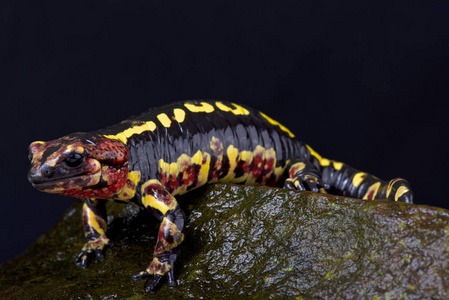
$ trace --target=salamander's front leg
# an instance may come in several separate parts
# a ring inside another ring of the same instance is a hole
[[[154,274],[153,281],[145,287],[147,292],[155,292],[165,274],[167,278],[169,286],[175,286],[176,284],[173,271],[174,267],[174,263],[180,252],[178,245],[184,240],[185,217],[175,198],[156,180],[150,180],[142,186],[142,204],[154,213],[157,218],[162,221],[158,234],[158,238],[154,252],[154,258],[147,269],[132,276],[136,280],[147,278]]]
[[[83,227],[85,234],[86,242],[81,251],[77,256],[74,261],[77,266],[84,268],[88,266],[90,260],[95,257],[101,262],[104,258],[104,254],[103,252],[106,246],[112,246],[112,242],[106,237],[107,226],[105,204],[105,200],[95,200],[85,199],[83,207]]]
[[[297,162],[292,165],[289,171],[289,178],[285,182],[284,186],[288,188],[295,189],[302,191],[309,190],[315,192],[323,191],[324,190],[329,189],[329,185],[323,182],[320,171],[311,163],[301,162]]]

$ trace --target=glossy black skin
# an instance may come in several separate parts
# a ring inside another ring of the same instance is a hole
[[[181,154],[185,153],[191,156],[198,150],[209,151],[209,143],[212,136],[220,138],[223,142],[224,149],[231,145],[241,150],[253,151],[257,145],[262,145],[266,149],[273,148],[276,152],[277,166],[286,166],[287,168],[297,162],[308,162],[307,170],[301,174],[310,174],[317,178],[317,182],[306,182],[295,189],[318,191],[321,186],[333,194],[358,198],[362,198],[372,184],[379,181],[384,185],[389,183],[369,174],[359,187],[351,186],[351,178],[360,171],[345,164],[340,170],[330,167],[322,166],[319,161],[311,154],[305,143],[290,136],[278,126],[269,123],[257,110],[241,105],[249,111],[249,115],[237,115],[217,109],[210,113],[200,112],[190,112],[183,106],[186,102],[199,105],[202,101],[212,105],[217,101],[196,100],[173,103],[162,107],[153,108],[139,115],[131,117],[117,124],[95,132],[103,135],[114,135],[127,129],[151,120],[157,120],[157,115],[164,113],[171,117],[174,108],[183,108],[186,112],[185,120],[181,123],[174,122],[168,129],[159,124],[154,131],[147,131],[131,136],[126,144],[130,151],[129,160],[129,171],[138,170],[142,172],[141,184],[147,180],[155,178],[160,179],[158,163],[161,158],[167,162],[174,162]],[[413,203],[413,195],[403,202]],[[233,108],[233,104],[225,101],[220,102]],[[139,185],[136,192],[140,191]],[[262,184],[270,184],[270,181]]]
[[[117,124],[95,132],[104,135],[114,135],[131,127],[140,125],[147,121],[157,120],[157,115],[164,113],[172,117],[174,108],[183,108],[186,112],[185,120],[178,124],[175,120],[170,127],[166,128],[157,123],[155,131],[147,131],[131,136],[126,144],[130,152],[128,159],[130,171],[140,170],[142,176],[140,184],[155,178],[160,179],[159,168],[159,160],[162,159],[167,162],[175,162],[182,153],[191,156],[199,150],[210,152],[209,143],[213,136],[223,141],[223,146],[225,150],[231,145],[240,150],[253,151],[257,145],[263,145],[265,149],[273,148],[276,152],[276,158],[278,166],[285,166],[288,160],[292,161],[307,160],[310,155],[304,143],[292,138],[277,126],[271,124],[255,110],[245,106],[250,113],[246,115],[237,115],[217,109],[210,113],[202,112],[190,112],[184,106],[185,101],[171,104],[161,107],[151,109],[137,116],[132,117]],[[216,101],[207,101],[201,100],[187,102],[195,104],[206,102],[212,105]],[[229,107],[233,107],[232,103],[224,101],[219,101]]]

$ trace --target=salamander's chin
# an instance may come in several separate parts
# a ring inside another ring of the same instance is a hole
[[[101,178],[101,171],[91,175],[85,175],[55,180],[42,182],[36,182],[30,181],[34,187],[41,191],[49,193],[62,193],[65,191],[75,189],[81,189],[90,187],[99,183]]]

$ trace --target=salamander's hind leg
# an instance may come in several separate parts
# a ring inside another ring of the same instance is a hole
[[[316,168],[313,164],[304,162],[297,162],[290,167],[289,174],[289,178],[285,182],[284,186],[288,188],[295,189],[302,191],[309,190],[315,192],[325,192],[330,186],[322,180],[321,172]]]
[[[184,238],[185,218],[184,214],[173,195],[172,195],[156,180],[150,180],[142,186],[142,204],[148,209],[153,212],[156,217],[162,221],[159,230],[153,259],[147,269],[139,273],[132,275],[134,280],[144,279],[154,275],[153,281],[144,288],[148,292],[155,292],[161,282],[162,278],[166,275],[169,286],[175,286],[176,284],[173,271],[175,262],[180,252],[178,245],[182,242]]]

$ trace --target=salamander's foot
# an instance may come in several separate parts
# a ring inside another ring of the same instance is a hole
[[[313,175],[298,175],[294,177],[286,179],[284,186],[284,187],[298,190],[303,191],[310,190],[308,191],[319,192],[322,188],[326,190],[330,188],[330,186],[322,181],[323,180]]]
[[[113,244],[105,235],[100,237],[89,241],[85,243],[80,253],[76,257],[74,261],[75,265],[82,268],[87,268],[91,260],[96,257],[98,261],[104,261],[104,251],[107,246],[112,248]]]
[[[408,203],[413,203],[413,193],[408,182],[405,180],[401,178],[397,178],[392,180],[388,183],[387,192],[386,190],[388,200],[397,201]]]
[[[174,278],[174,274],[173,269],[177,254],[166,254],[158,257],[154,257],[150,265],[146,270],[139,273],[134,274],[132,277],[133,280],[140,280],[148,278],[154,275],[153,279],[150,283],[145,286],[145,291],[152,293],[156,292],[162,283],[162,279],[166,274],[168,285],[172,287],[176,286],[176,282]]]

